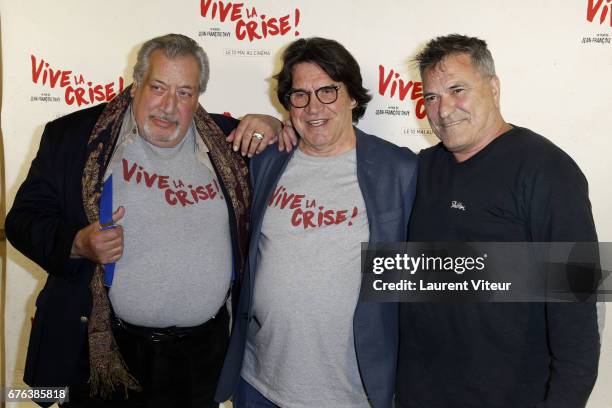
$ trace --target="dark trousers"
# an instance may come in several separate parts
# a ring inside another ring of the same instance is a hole
[[[125,328],[117,327],[114,332],[119,348],[131,374],[137,379],[143,388],[142,392],[129,392],[128,399],[119,391],[109,400],[93,399],[89,397],[89,388],[86,383],[69,387],[69,402],[62,404],[62,408],[185,408],[217,408],[219,404],[214,401],[214,394],[228,344],[229,326],[229,315],[224,305],[216,317],[190,331],[186,335],[157,337],[145,336],[146,332],[132,326]]]
[[[281,408],[270,401],[241,377],[239,380],[238,385],[233,400],[233,408]]]

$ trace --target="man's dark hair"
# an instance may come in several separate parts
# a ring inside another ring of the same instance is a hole
[[[304,62],[314,63],[324,70],[332,80],[341,82],[345,85],[350,97],[356,101],[357,105],[352,111],[352,120],[355,124],[364,114],[368,103],[372,97],[368,94],[368,90],[363,87],[359,64],[345,47],[336,41],[317,37],[305,39],[300,39],[292,43],[283,53],[282,57],[283,65],[280,72],[274,77],[278,80],[277,89],[277,96],[282,105],[288,110],[290,109],[288,94],[292,87],[292,70],[295,65]]]
[[[418,66],[422,77],[425,70],[429,68],[433,68],[446,57],[450,55],[461,54],[469,54],[472,64],[479,69],[480,73],[485,76],[491,76],[495,75],[495,69],[493,57],[487,47],[487,43],[479,38],[456,34],[451,34],[446,36],[441,36],[433,39],[428,42],[425,47],[414,59]]]

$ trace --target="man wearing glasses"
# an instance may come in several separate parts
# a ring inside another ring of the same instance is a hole
[[[416,156],[410,151],[363,132],[352,125],[362,117],[371,98],[363,87],[359,65],[344,47],[333,40],[311,38],[294,41],[283,54],[283,68],[277,76],[279,101],[289,110],[292,126],[301,137],[297,148],[289,154],[270,148],[250,162],[254,191],[252,206],[252,233],[247,267],[232,338],[215,398],[223,402],[233,394],[235,408],[251,406],[266,407],[391,407],[395,378],[397,339],[397,305],[388,303],[365,303],[360,300],[360,243],[404,241],[416,185]]]
[[[169,34],[146,41],[139,50],[134,71],[134,84],[108,103],[67,115],[46,125],[39,150],[6,218],[6,234],[12,245],[49,272],[47,281],[37,300],[23,380],[32,387],[69,387],[69,401],[61,405],[66,408],[121,407],[218,407],[213,398],[228,341],[229,314],[225,302],[230,291],[236,293],[248,239],[248,214],[250,191],[247,168],[238,150],[249,156],[262,149],[282,127],[276,119],[262,115],[247,117],[240,122],[220,115],[209,115],[198,102],[208,83],[209,69],[207,53],[192,39],[179,34]],[[226,141],[226,134],[243,141],[230,146]],[[116,263],[113,275],[101,265]]]

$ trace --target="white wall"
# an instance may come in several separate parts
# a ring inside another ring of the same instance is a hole
[[[237,39],[238,20],[221,22],[219,12],[212,18],[213,0],[187,0],[176,2],[156,0],[95,2],[91,0],[25,1],[0,0],[2,39],[2,127],[5,151],[7,209],[12,203],[17,188],[23,180],[38,146],[44,123],[80,107],[66,103],[66,86],[42,84],[44,73],[34,83],[31,55],[39,62],[44,59],[52,70],[72,70],[68,77],[69,86],[75,87],[75,76],[83,75],[85,93],[91,85],[112,83],[116,91],[120,76],[129,84],[137,47],[147,38],[173,31],[193,37],[207,50],[211,61],[211,82],[201,101],[210,112],[228,112],[237,117],[252,111],[280,115],[284,113],[274,99],[270,78],[278,68],[279,50],[294,39],[315,35],[334,38],[347,46],[361,64],[365,82],[374,97],[360,128],[417,151],[436,142],[434,136],[417,132],[430,129],[425,121],[417,118],[410,90],[404,100],[390,94],[391,84],[384,95],[379,94],[380,65],[387,75],[392,68],[405,83],[419,80],[408,59],[431,37],[456,32],[479,36],[487,40],[495,58],[502,87],[502,111],[509,122],[529,127],[551,139],[575,159],[589,180],[591,200],[600,241],[612,241],[612,216],[608,215],[612,194],[609,178],[610,119],[612,51],[612,26],[612,5],[603,0],[601,8],[609,7],[605,22],[600,24],[601,9],[591,23],[586,18],[590,1],[517,0],[357,1],[302,0],[281,2],[269,0],[245,1],[241,10],[244,21],[256,21],[261,34],[261,15],[279,20],[287,15],[288,33],[259,40]],[[7,251],[6,330],[6,385],[20,385],[34,300],[43,283],[45,273],[8,245]],[[609,329],[604,338],[599,379],[588,407],[593,408],[612,408],[612,392],[604,388],[612,382],[612,335]],[[201,17],[201,4],[211,3],[207,16]],[[612,327],[612,313],[608,313],[608,327]],[[257,17],[247,17],[254,7]],[[604,43],[592,42],[599,37]]]

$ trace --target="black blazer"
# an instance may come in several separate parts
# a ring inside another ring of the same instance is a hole
[[[29,386],[64,386],[88,380],[89,370],[87,332],[88,319],[92,306],[89,285],[96,264],[86,259],[69,259],[72,243],[78,230],[89,225],[82,202],[81,181],[86,159],[86,145],[92,130],[106,104],[100,105],[76,112],[48,123],[42,136],[38,152],[32,163],[26,179],[18,190],[14,203],[5,220],[6,236],[13,246],[49,273],[48,278],[36,301],[37,310],[33,321],[25,367],[24,380]],[[234,119],[220,115],[211,115],[225,134],[229,134],[238,122]],[[234,254],[238,253],[235,238],[232,243]]]

